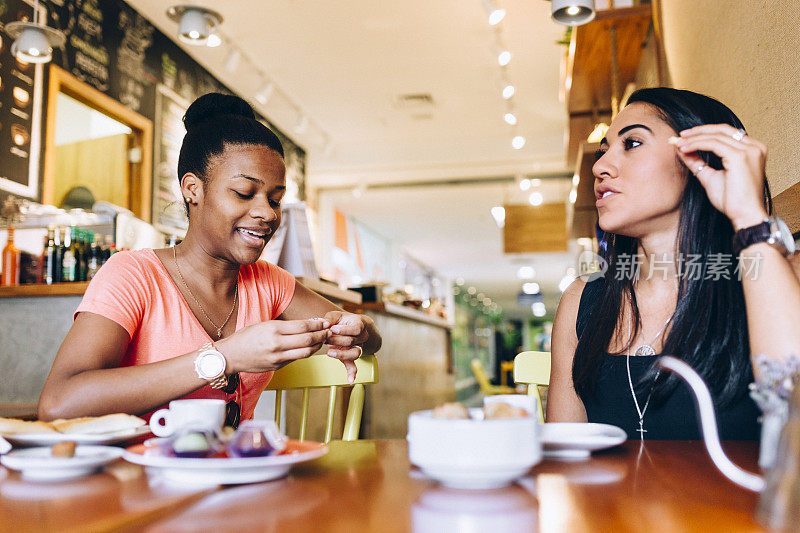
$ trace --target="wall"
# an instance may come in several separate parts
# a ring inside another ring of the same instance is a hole
[[[800,52],[800,37],[797,24],[797,0],[662,0],[663,30],[667,64],[673,87],[697,91],[717,98],[730,107],[741,119],[751,135],[763,141],[770,149],[767,171],[773,196],[800,181],[796,160],[800,155],[800,70],[796,67]]]

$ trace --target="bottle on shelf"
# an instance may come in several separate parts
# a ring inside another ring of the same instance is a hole
[[[19,284],[19,259],[20,253],[14,243],[14,227],[8,227],[8,240],[6,245],[2,251],[2,280],[0,283],[3,286],[15,286]]]
[[[56,268],[60,268],[57,259],[57,251],[58,247],[56,235],[57,228],[52,224],[48,226],[48,233],[45,242],[44,250],[42,256],[42,282],[46,284],[51,285],[58,282],[55,274]]]
[[[87,236],[87,231],[79,228],[76,231],[76,281],[87,281],[88,243],[86,242]]]
[[[75,232],[76,228],[72,227],[66,227],[64,233],[64,241],[62,245],[63,254],[62,259],[62,282],[74,282],[77,278],[77,259],[76,255],[77,249],[77,244],[75,238]]]
[[[101,246],[101,237],[97,234],[92,234],[93,236],[89,249],[87,265],[87,280],[91,281],[103,262],[103,252]]]

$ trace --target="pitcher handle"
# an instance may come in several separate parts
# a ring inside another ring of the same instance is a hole
[[[730,480],[743,487],[756,492],[761,492],[765,486],[764,478],[742,469],[730,461],[723,450],[719,436],[713,402],[709,389],[699,374],[690,366],[683,361],[671,356],[662,356],[655,363],[662,368],[674,372],[688,384],[694,393],[698,408],[703,438],[708,452],[715,466]]]

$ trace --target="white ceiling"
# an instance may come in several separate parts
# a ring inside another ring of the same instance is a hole
[[[502,76],[491,47],[497,40],[480,0],[455,0],[388,2],[361,0],[338,1],[248,0],[217,2],[206,0],[197,3],[219,11],[225,19],[220,29],[224,44],[216,49],[181,45],[199,62],[246,98],[308,151],[308,183],[313,189],[427,180],[449,180],[564,172],[565,105],[557,99],[564,48],[556,43],[565,29],[549,20],[550,3],[543,0],[497,0],[508,12],[499,26],[500,34],[513,56],[506,75],[518,90],[513,100],[519,120],[516,130],[502,121],[507,105],[500,95]],[[358,199],[347,191],[339,194],[341,208],[382,234],[404,244],[409,253],[444,274],[467,279],[494,300],[510,302],[521,286],[515,275],[519,263],[536,265],[543,291],[552,293],[569,262],[565,253],[518,258],[503,256],[501,235],[488,210],[508,198],[517,185],[513,184],[370,189]],[[176,35],[177,24],[166,18],[164,0],[126,0],[168,35]],[[409,93],[430,93],[435,103],[430,109],[412,110],[398,108],[395,97]],[[570,187],[562,180],[545,180],[546,201],[565,201]],[[263,107],[252,98],[269,79],[281,90]],[[224,67],[233,43],[245,57],[232,73]],[[515,131],[528,139],[523,150],[513,150],[510,143]],[[309,117],[311,126],[301,133],[296,130],[301,112]]]

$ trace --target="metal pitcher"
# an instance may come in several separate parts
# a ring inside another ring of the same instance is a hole
[[[685,362],[670,356],[662,356],[655,363],[663,369],[674,372],[690,386],[696,398],[705,445],[712,460],[719,470],[730,480],[747,489],[761,493],[756,514],[757,520],[763,525],[773,529],[792,531],[800,531],[800,387],[795,388],[791,401],[788,420],[781,433],[777,458],[773,467],[767,471],[764,477],[742,469],[730,461],[724,452],[721,445],[712,398],[708,387],[698,373]]]

